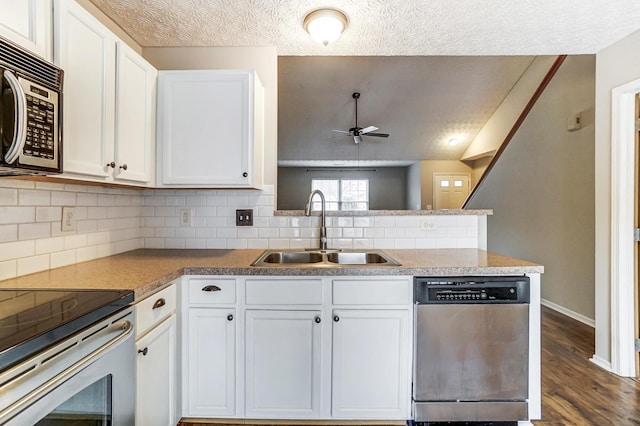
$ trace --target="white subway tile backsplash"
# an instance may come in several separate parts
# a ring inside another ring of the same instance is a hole
[[[17,264],[17,275],[19,276],[47,270],[50,268],[49,257],[48,255],[42,255],[38,256],[35,256],[18,259]]]
[[[266,249],[308,248],[318,246],[320,218],[317,212],[312,216],[274,216],[274,195],[273,185],[261,190],[140,190],[79,185],[8,180],[0,183],[0,280],[43,268],[63,266],[139,248],[247,248]],[[479,234],[479,220],[477,216],[399,216],[327,216],[328,246],[338,248],[433,248],[478,247],[485,236]],[[61,232],[61,206],[75,206],[77,225],[76,231]],[[250,208],[254,210],[254,225],[250,227],[235,227],[235,209]],[[192,209],[191,226],[180,226],[180,211],[183,207]],[[434,226],[428,229],[422,226],[425,219]]]
[[[51,231],[51,227],[49,223],[44,222],[42,223],[34,223],[22,224],[18,225],[18,236],[19,240],[26,240],[44,238],[50,237]]]
[[[0,244],[0,261],[3,261],[33,256],[35,253],[35,240],[27,240],[25,241],[20,241]]]
[[[10,188],[0,188],[0,206],[10,206],[18,204],[18,190]]]
[[[31,223],[35,221],[36,217],[36,212],[35,207],[26,207],[0,206],[0,224],[10,224]]]
[[[0,225],[0,243],[9,242],[18,240],[18,225],[14,224],[10,224],[8,225]]]

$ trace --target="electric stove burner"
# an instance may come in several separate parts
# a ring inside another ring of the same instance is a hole
[[[133,292],[126,290],[98,290],[0,289],[0,371],[5,369],[88,326],[121,309],[133,301]]]

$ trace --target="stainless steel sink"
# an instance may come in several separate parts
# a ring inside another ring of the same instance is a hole
[[[316,252],[288,252],[279,251],[270,253],[262,259],[262,262],[270,264],[309,264],[318,263],[323,261],[323,254]]]
[[[360,265],[393,266],[398,266],[401,264],[384,252],[385,251],[372,249],[370,250],[328,250],[324,251],[320,250],[309,251],[301,250],[267,250],[260,255],[250,266],[269,266],[288,265],[300,267],[316,267]]]

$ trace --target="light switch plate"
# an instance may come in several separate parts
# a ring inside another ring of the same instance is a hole
[[[253,210],[251,209],[237,209],[236,212],[236,226],[253,226]]]
[[[180,226],[183,227],[187,227],[191,226],[192,209],[188,208],[181,208],[180,211]]]

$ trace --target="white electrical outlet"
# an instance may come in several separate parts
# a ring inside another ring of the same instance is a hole
[[[180,210],[180,226],[184,227],[188,227],[191,226],[191,222],[192,210],[189,208],[183,208],[181,209]]]
[[[77,223],[76,215],[74,207],[62,207],[62,216],[61,231],[76,231],[76,221]]]
[[[422,230],[426,230],[428,231],[437,229],[436,228],[436,222],[434,218],[422,217],[424,218],[421,218],[420,226]]]

